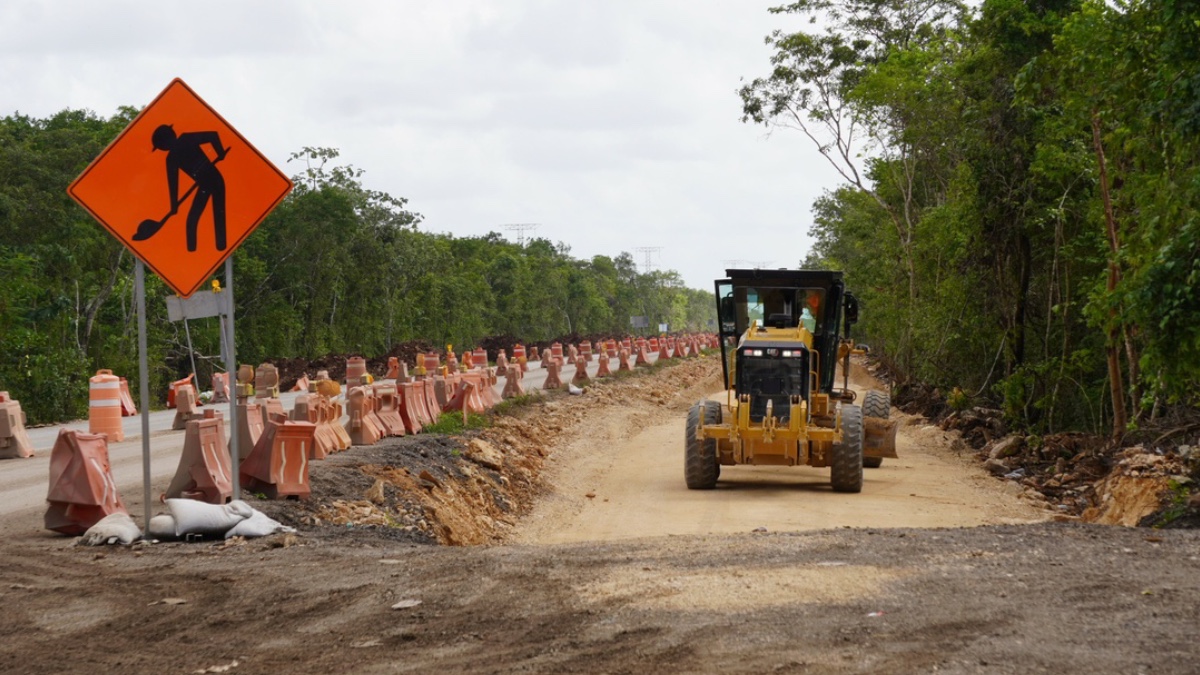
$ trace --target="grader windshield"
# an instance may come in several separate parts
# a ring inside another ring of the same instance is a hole
[[[811,357],[805,356],[806,367],[817,367],[819,371],[819,389],[828,393],[833,387],[833,358],[837,352],[844,288],[841,272],[795,270],[748,270],[728,269],[728,278],[716,282],[719,329],[722,345],[726,389],[730,387],[729,357],[737,348],[746,331],[753,325],[775,328],[805,327],[814,336],[812,347],[817,363],[810,365]]]

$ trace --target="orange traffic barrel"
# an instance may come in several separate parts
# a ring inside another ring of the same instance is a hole
[[[113,442],[124,442],[124,434],[121,422],[122,415],[120,385],[120,378],[112,374],[111,370],[103,369],[97,371],[96,375],[89,379],[89,433],[94,434],[104,433]]]

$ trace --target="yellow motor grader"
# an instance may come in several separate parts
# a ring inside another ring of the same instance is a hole
[[[856,394],[849,386],[849,357],[856,351],[848,333],[858,318],[858,300],[846,290],[841,271],[728,269],[727,278],[715,281],[726,401],[703,400],[690,408],[685,433],[685,478],[688,489],[715,488],[722,465],[769,465],[830,467],[832,488],[840,492],[861,492],[864,466],[879,467],[884,457],[895,457],[896,422],[889,422],[890,400],[887,392],[868,390],[861,406],[855,404]],[[842,361],[844,377],[840,390],[834,387],[836,361]]]

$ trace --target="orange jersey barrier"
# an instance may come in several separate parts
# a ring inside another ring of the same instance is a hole
[[[282,415],[272,419],[248,457],[240,465],[240,477],[246,490],[262,492],[271,498],[289,497],[306,498],[310,495],[309,474],[309,453],[317,430],[313,423],[288,421]]]
[[[101,434],[90,434],[64,429],[59,434],[51,453],[49,488],[47,498],[49,505],[43,520],[47,529],[70,535],[80,535],[103,518],[114,513],[128,513],[119,495],[111,473],[105,436]]]
[[[21,408],[19,402],[11,398],[7,391],[0,391],[0,458],[6,459],[15,458],[28,458],[34,456],[33,446],[25,428],[26,417]]]
[[[172,430],[185,430],[188,422],[194,419],[200,419],[203,415],[197,410],[198,402],[195,398],[195,389],[189,384],[179,388],[175,394],[176,414],[172,426]]]
[[[378,442],[383,436],[384,432],[377,424],[372,413],[373,398],[365,387],[359,386],[350,389],[347,395],[347,404],[349,419],[345,424],[345,428],[354,445],[372,445]]]
[[[559,371],[560,369],[558,363],[551,359],[546,363],[547,374],[543,385],[543,389],[548,390],[558,389],[562,387]]]
[[[507,399],[522,396],[526,393],[522,383],[522,375],[519,366],[515,365],[509,365],[506,377],[506,383],[501,395],[503,399]]]
[[[121,412],[122,416],[133,416],[137,415],[137,409],[132,397],[126,377],[120,377],[120,390]]]
[[[578,356],[575,361],[576,369],[575,373],[572,379],[572,383],[578,386],[582,386],[588,384],[590,381],[587,371],[587,362],[582,356]]]
[[[374,396],[377,402],[376,416],[383,425],[388,436],[404,436],[406,432],[404,421],[400,413],[401,402],[399,393],[395,384],[389,383],[378,383],[373,386]]]
[[[256,403],[247,402],[238,403],[238,437],[239,441],[238,450],[239,458],[243,460],[247,457],[260,439],[264,428],[260,405]]]
[[[204,418],[187,422],[184,444],[176,473],[162,498],[186,498],[216,504],[225,504],[232,497],[232,483],[231,462],[226,438],[224,421],[219,410],[205,410]]]
[[[611,371],[609,365],[610,360],[607,351],[600,351],[598,358],[597,378],[611,376]]]

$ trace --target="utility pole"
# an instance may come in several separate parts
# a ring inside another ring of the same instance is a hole
[[[536,231],[541,225],[534,223],[515,223],[501,226],[508,231],[513,231],[517,233],[517,242],[519,246],[524,247],[525,245],[525,232],[530,231]]]

